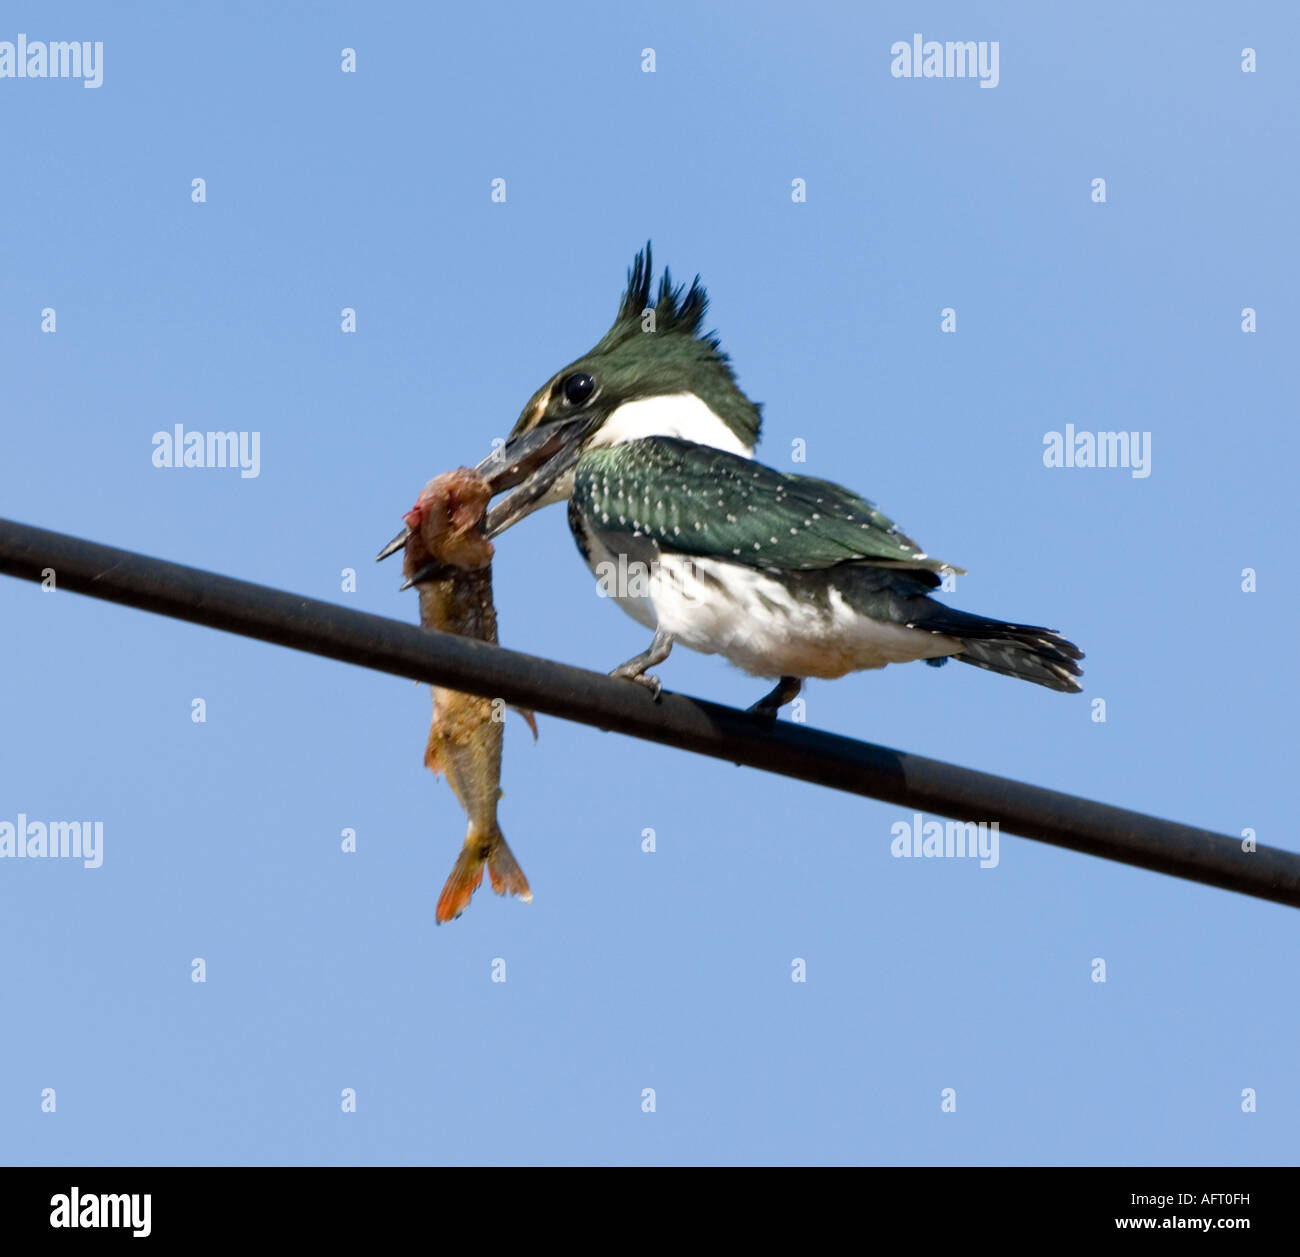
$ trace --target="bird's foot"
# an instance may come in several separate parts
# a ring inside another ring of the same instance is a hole
[[[662,689],[662,684],[658,677],[648,672],[636,672],[627,670],[627,664],[613,670],[609,675],[633,681],[650,690],[653,699],[658,700]]]
[[[660,629],[658,629],[648,649],[610,671],[610,676],[630,680],[642,685],[650,690],[653,698],[658,699],[662,688],[659,678],[646,671],[667,658],[672,648],[672,636]]]
[[[800,694],[803,682],[802,678],[790,676],[782,676],[775,687],[766,695],[747,710],[752,713],[771,719],[775,719],[781,707],[793,701]]]

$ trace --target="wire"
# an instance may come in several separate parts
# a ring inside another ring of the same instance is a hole
[[[1000,830],[1115,861],[1300,908],[1300,854],[1269,847],[1246,850],[1240,839],[814,729],[667,692],[656,701],[643,687],[578,668],[0,518],[0,572],[37,582],[52,568],[57,587],[390,674],[491,697],[551,715],[848,792],[964,821],[998,823]]]

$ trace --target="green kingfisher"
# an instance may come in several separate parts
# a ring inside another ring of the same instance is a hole
[[[635,259],[614,323],[593,349],[552,376],[529,400],[505,443],[478,466],[496,493],[513,490],[487,514],[486,535],[494,536],[543,506],[567,500],[569,525],[582,557],[621,607],[654,634],[649,648],[612,671],[659,692],[659,681],[647,670],[665,659],[675,643],[725,657],[748,673],[777,683],[751,710],[770,716],[796,696],[806,678],[838,678],[850,672],[917,660],[938,666],[951,659],[1067,693],[1079,692],[1081,650],[1050,629],[1001,621],[948,608],[930,597],[945,575],[963,570],[929,556],[870,501],[830,481],[771,469],[752,458],[760,434],[760,407],[742,392],[716,334],[702,330],[708,297],[699,280],[675,288],[666,269],[654,296],[650,245]],[[405,533],[380,552],[381,559],[403,546]]]

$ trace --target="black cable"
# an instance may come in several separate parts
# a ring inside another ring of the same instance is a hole
[[[769,721],[735,709],[666,692],[656,702],[643,687],[592,672],[35,527],[0,519],[0,572],[39,582],[45,569],[53,569],[58,587],[407,678],[503,699],[510,704],[922,811],[969,821],[997,822],[1002,830],[1084,853],[1300,907],[1300,854],[1266,847],[1247,852],[1239,839],[793,724]]]

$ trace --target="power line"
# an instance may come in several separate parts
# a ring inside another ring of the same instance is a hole
[[[35,527],[0,519],[0,572],[37,582],[52,568],[57,587],[414,680],[493,697],[543,713],[907,807],[966,821],[998,822],[1001,830],[1085,853],[1300,908],[1300,854],[1267,847],[1245,852],[1236,838],[794,724],[767,721],[742,711],[668,692],[655,701],[643,687],[578,668]]]

